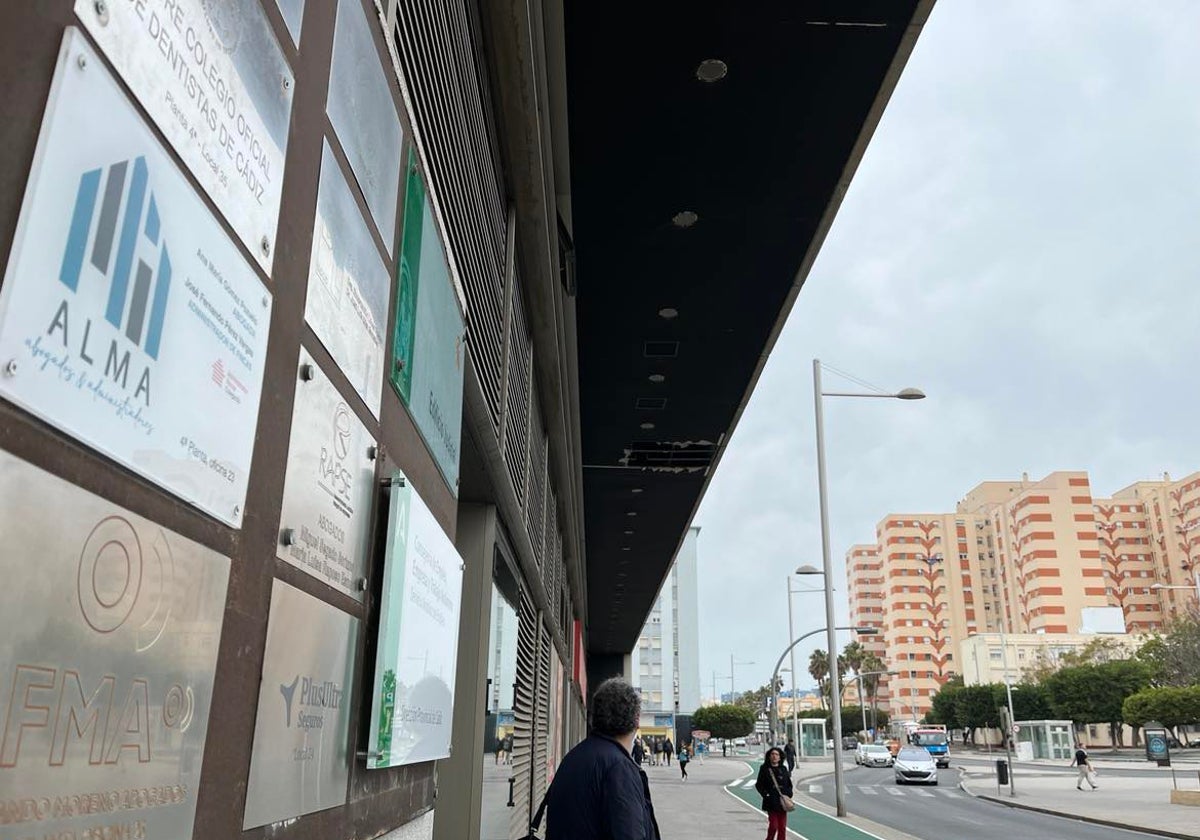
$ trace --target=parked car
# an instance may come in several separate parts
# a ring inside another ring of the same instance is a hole
[[[734,746],[743,747],[747,746],[747,742],[745,738],[737,738],[734,742]]]
[[[842,741],[842,750],[847,751],[856,750],[860,742],[854,736],[843,736]]]
[[[893,765],[896,784],[919,783],[938,784],[936,762],[928,750],[920,747],[906,747],[902,748],[896,757]]]
[[[1200,737],[1199,738],[1189,741],[1186,745],[1189,748],[1200,748]]]

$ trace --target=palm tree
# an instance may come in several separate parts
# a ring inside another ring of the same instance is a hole
[[[829,672],[829,660],[828,655],[825,651],[818,649],[812,652],[809,659],[808,672],[813,679],[817,682],[822,708],[825,708],[826,683]]]
[[[870,673],[870,676],[863,677],[864,688],[870,697],[874,729],[874,719],[877,702],[877,692],[881,676],[880,672],[885,671],[887,667],[885,662],[872,653],[866,653],[859,665],[859,673]]]

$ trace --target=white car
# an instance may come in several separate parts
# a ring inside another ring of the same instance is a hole
[[[905,746],[900,750],[894,761],[894,771],[896,784],[919,783],[938,784],[936,762],[929,752],[925,748]]]
[[[860,744],[856,752],[855,762],[863,766],[884,767],[892,766],[893,758],[890,751],[886,746],[873,744]]]

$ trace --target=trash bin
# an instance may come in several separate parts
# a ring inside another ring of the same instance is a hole
[[[1000,759],[996,761],[997,783],[1001,786],[1008,784],[1009,776],[1009,766],[1007,760]]]

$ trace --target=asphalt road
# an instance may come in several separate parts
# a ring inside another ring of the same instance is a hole
[[[957,787],[959,776],[954,768],[939,770],[939,786],[895,785],[892,768],[854,768],[846,771],[846,805],[849,812],[926,840],[969,837],[973,840],[1011,840],[1015,837],[1036,840],[1142,840],[1155,836],[1127,831],[1007,807],[971,797]],[[833,777],[824,776],[799,784],[796,790],[830,805],[834,804]]]

